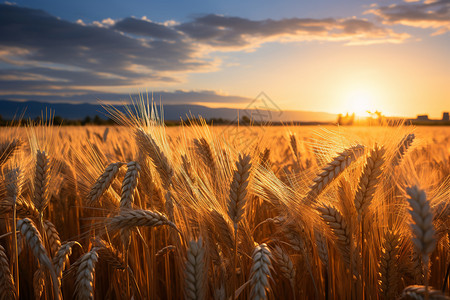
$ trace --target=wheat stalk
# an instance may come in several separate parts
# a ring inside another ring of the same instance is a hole
[[[263,243],[255,247],[252,256],[253,263],[252,263],[250,279],[251,288],[250,299],[258,300],[263,299],[267,299],[266,289],[270,288],[269,287],[269,279],[271,276],[270,270],[272,266],[271,261],[272,256],[270,251],[266,244]]]
[[[364,153],[364,146],[360,145],[357,145],[344,150],[322,169],[322,172],[318,174],[314,180],[314,184],[311,186],[309,191],[305,197],[305,202],[309,204],[313,203],[319,194],[341,173],[354,161]]]
[[[382,172],[382,167],[385,161],[384,156],[385,151],[384,147],[375,146],[371,151],[370,155],[367,158],[363,171],[359,180],[358,188],[355,197],[354,202],[356,210],[358,213],[358,219],[361,220],[362,216],[365,212],[367,208],[370,204],[372,200],[379,181],[380,176]]]
[[[15,287],[14,285],[13,278],[10,271],[8,259],[5,252],[5,249],[0,244],[0,299],[11,300],[12,300],[16,299]]]
[[[197,241],[193,240],[189,241],[189,246],[187,252],[187,257],[184,274],[185,274],[185,291],[186,299],[196,299],[198,300],[205,299],[206,288],[205,287],[205,276],[207,273],[205,267],[205,249],[203,246],[201,237]]]
[[[87,197],[87,204],[91,206],[95,204],[98,200],[105,192],[109,187],[115,178],[116,178],[121,166],[125,163],[119,162],[108,165],[102,175],[100,175],[91,189]]]

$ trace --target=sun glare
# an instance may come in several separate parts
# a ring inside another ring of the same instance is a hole
[[[358,116],[362,117],[369,116],[368,111],[373,111],[374,99],[373,94],[369,90],[361,89],[357,89],[350,92],[348,96],[347,101],[346,109],[348,113],[354,113]]]

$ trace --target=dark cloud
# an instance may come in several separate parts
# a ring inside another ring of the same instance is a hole
[[[0,98],[16,94],[20,98],[44,97],[48,100],[77,100],[101,98],[96,92],[112,88],[124,90],[140,87],[174,84],[183,80],[185,75],[191,72],[211,72],[219,68],[220,60],[211,56],[213,51],[238,51],[246,49],[254,49],[264,43],[272,41],[308,41],[312,40],[341,41],[351,44],[362,44],[396,42],[402,42],[408,36],[377,25],[367,20],[354,18],[335,19],[331,18],[318,19],[294,18],[278,20],[269,19],[256,21],[243,18],[210,14],[197,17],[191,21],[175,25],[175,22],[157,23],[146,19],[126,18],[119,20],[108,19],[90,24],[86,24],[81,21],[71,22],[52,16],[44,11],[11,5],[0,4]],[[224,97],[215,93],[175,92],[161,95],[172,101],[213,102]]]
[[[181,35],[175,30],[167,26],[156,23],[146,20],[141,20],[134,18],[125,18],[115,23],[112,28],[120,31],[132,34],[149,37],[161,39],[174,40],[181,38]]]
[[[366,20],[353,18],[347,19],[334,19],[330,18],[322,19],[293,18],[278,20],[269,20],[254,21],[237,17],[230,17],[210,14],[205,16],[199,17],[191,22],[180,24],[176,28],[183,32],[193,39],[212,46],[219,47],[253,47],[255,43],[263,43],[270,40],[287,38],[294,40],[308,40],[315,39],[338,40],[346,40],[355,43],[359,42],[364,43],[368,40],[379,39],[380,42],[386,42],[401,41],[405,39],[406,35],[396,34],[391,30],[377,26]]]
[[[139,94],[124,94],[108,93],[94,92],[85,90],[81,90],[76,93],[68,90],[66,95],[41,95],[37,94],[32,97],[24,97],[24,95],[15,94],[15,93],[0,95],[0,99],[17,100],[23,100],[24,98],[28,98],[32,100],[44,102],[59,103],[69,102],[72,103],[81,103],[79,102],[95,104],[99,101],[106,103],[115,103],[117,104],[130,102],[130,98],[135,100],[139,98]],[[250,103],[252,99],[244,97],[232,95],[226,95],[220,94],[214,91],[207,90],[195,91],[189,91],[177,90],[172,92],[162,91],[149,92],[148,96],[149,98],[153,97],[155,101],[159,103],[160,99],[162,104],[173,104],[196,103],[221,103],[225,104],[236,103]]]
[[[450,31],[450,0],[442,0],[432,1],[428,0],[423,2],[413,2],[387,6],[376,7],[365,12],[368,14],[374,14],[378,16],[387,24],[399,24],[422,28],[431,28],[436,29],[433,35],[442,34]]]

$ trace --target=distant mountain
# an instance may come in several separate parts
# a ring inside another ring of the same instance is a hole
[[[189,116],[197,117],[200,116],[206,119],[217,118],[221,118],[227,120],[237,120],[239,114],[239,119],[245,115],[257,121],[262,120],[276,122],[289,122],[293,121],[310,122],[327,122],[336,120],[337,115],[328,113],[318,112],[286,110],[270,112],[266,110],[249,109],[211,108],[203,106],[186,104],[187,105],[163,105],[164,111],[164,119],[168,121],[185,119]],[[54,103],[48,103],[33,101],[20,102],[5,100],[0,100],[0,115],[5,119],[18,119],[21,115],[25,119],[41,116],[43,112],[51,110],[58,116],[70,120],[79,120],[83,119],[87,116],[92,117],[96,115],[104,119],[108,118],[108,114],[102,106],[84,103],[78,104]],[[119,110],[123,110],[123,106],[116,106]]]

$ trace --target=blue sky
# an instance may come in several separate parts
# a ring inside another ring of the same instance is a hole
[[[352,111],[359,113],[377,109],[388,115],[413,116],[418,113],[427,113],[436,118],[450,107],[450,0],[396,1],[232,1],[24,1],[6,2],[0,5],[0,99],[33,100],[55,102],[115,102],[126,101],[132,93],[150,91],[164,103],[190,103],[226,107],[243,107],[263,90],[283,109],[322,111],[337,113]]]

